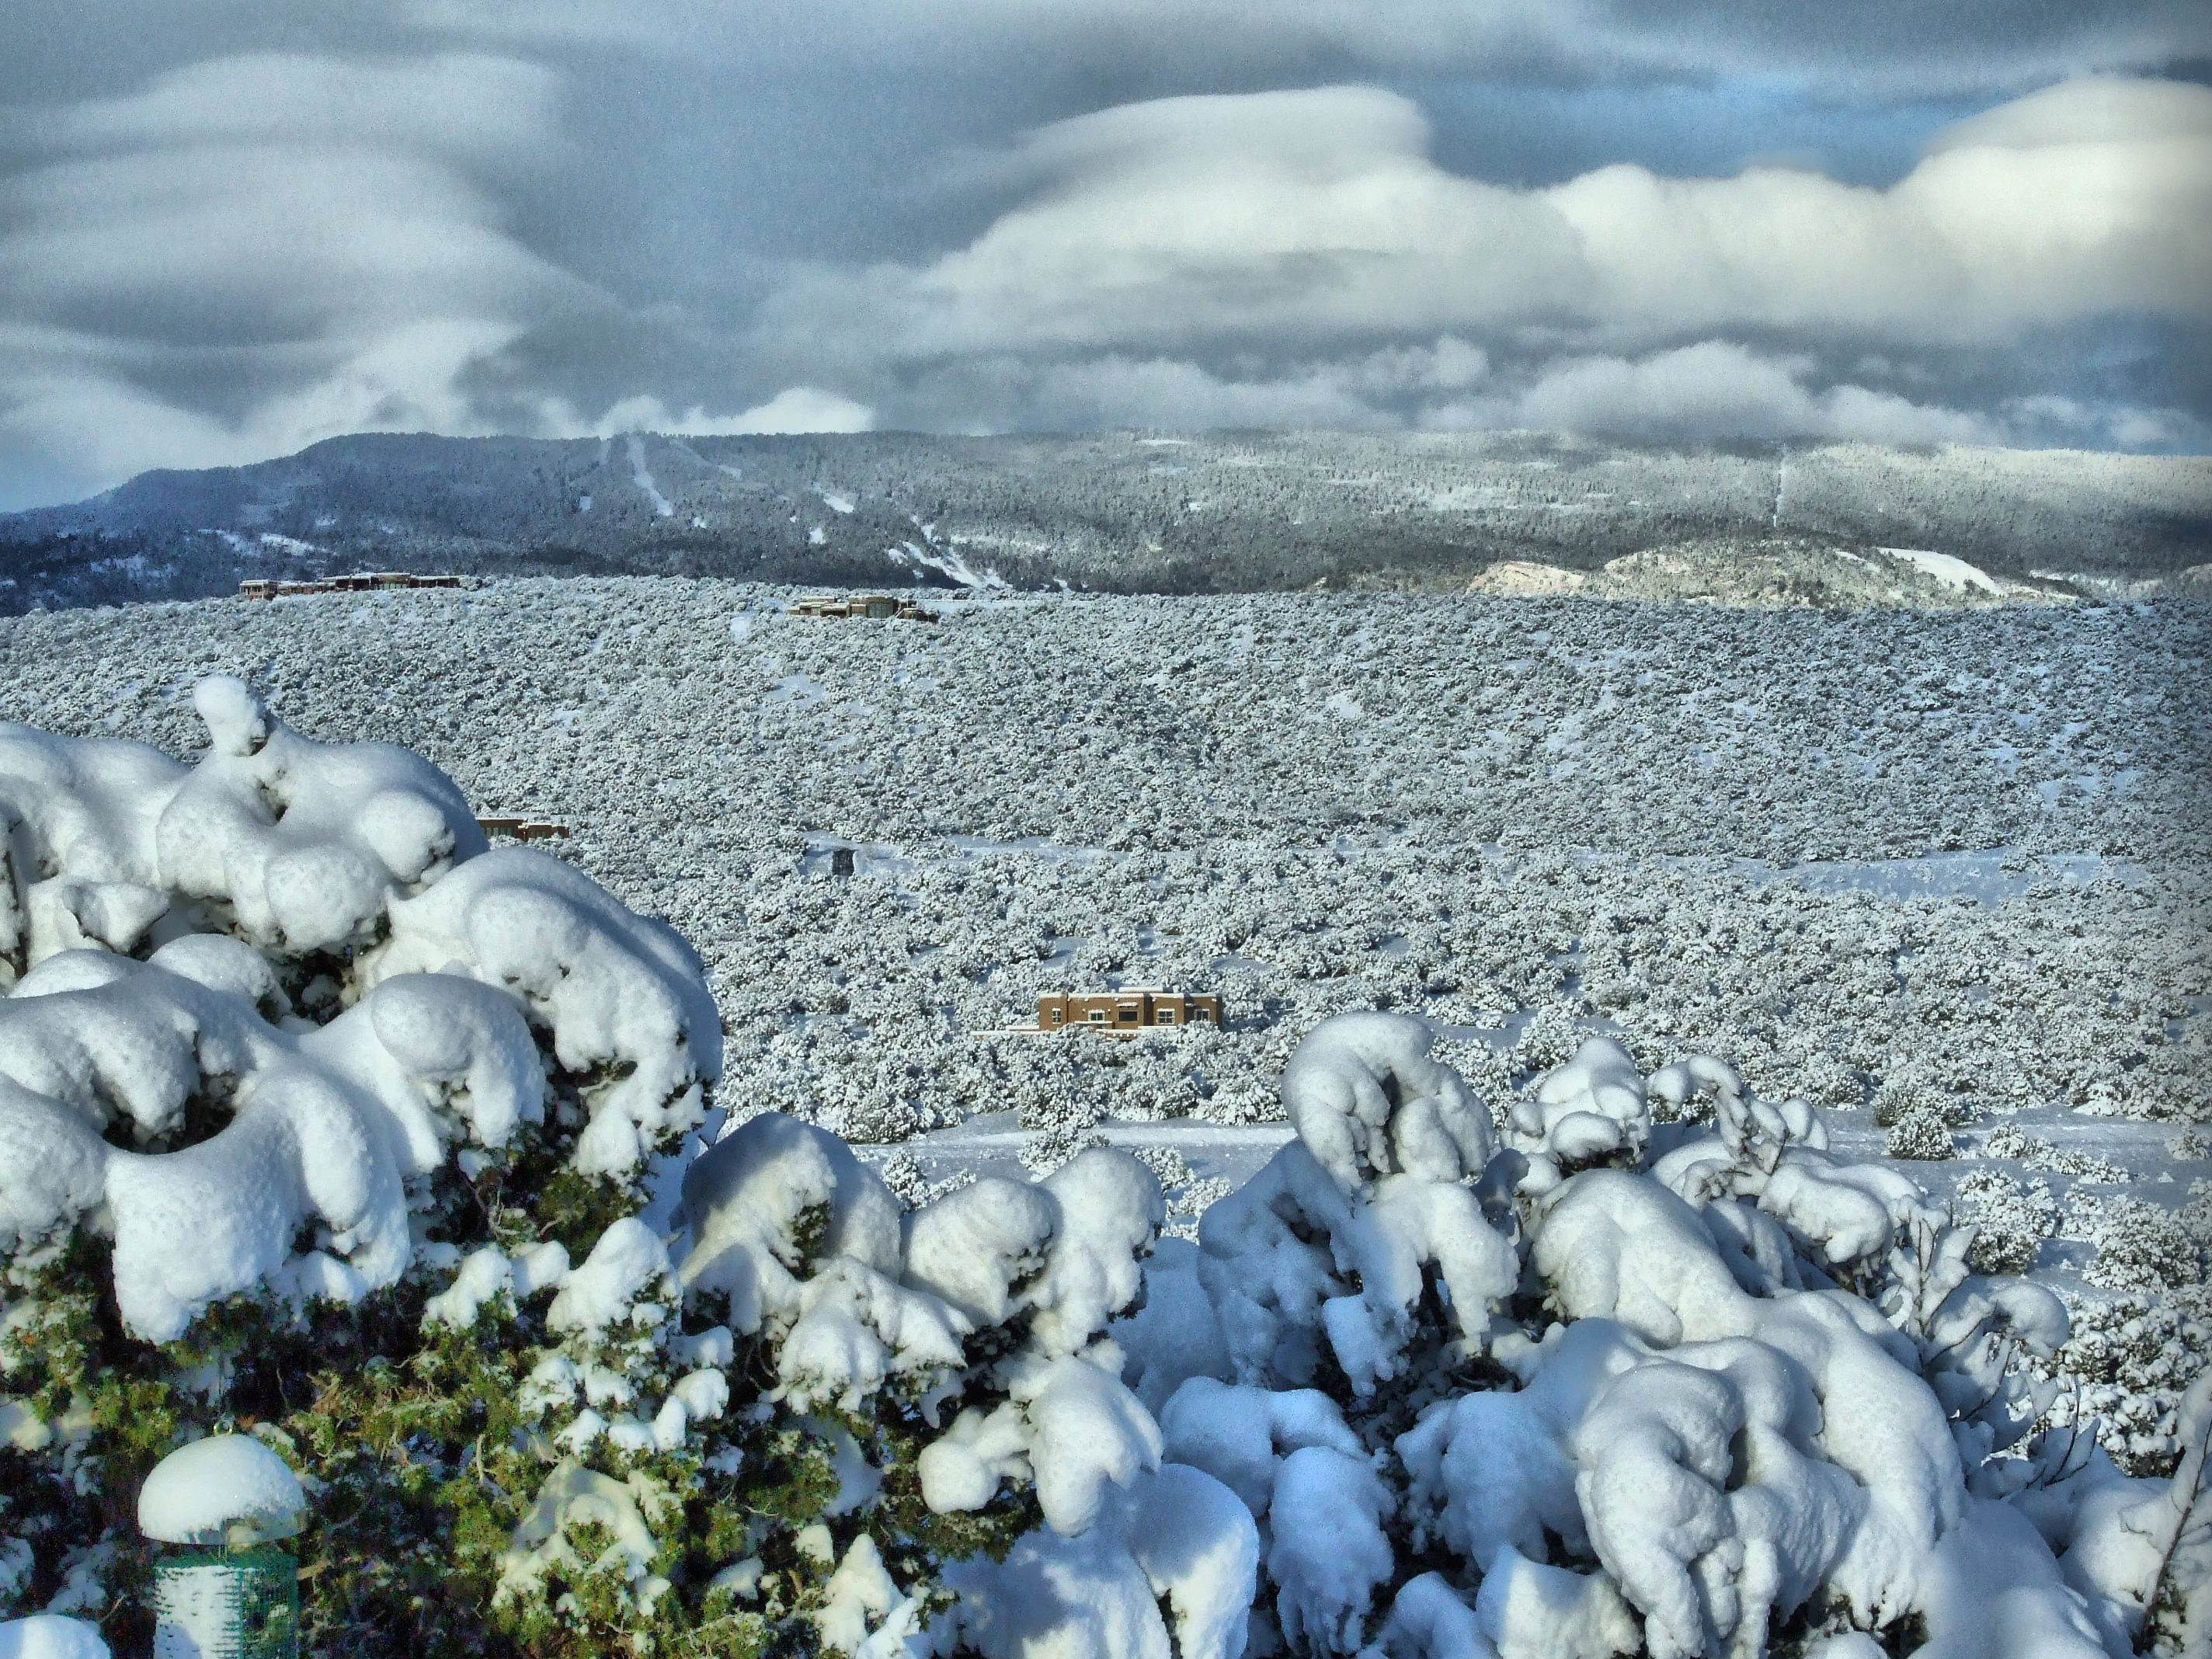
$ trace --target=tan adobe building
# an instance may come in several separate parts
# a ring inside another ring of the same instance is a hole
[[[241,599],[261,599],[346,592],[366,592],[402,588],[458,588],[465,586],[463,578],[454,574],[422,576],[404,572],[361,572],[307,581],[247,579],[239,584]]]
[[[1148,1029],[1172,1028],[1197,1024],[1221,1024],[1222,1011],[1219,996],[1208,994],[1189,994],[1149,988],[1132,988],[1108,993],[1044,994],[1038,999],[1037,1029],[1046,1033],[1080,1027],[1124,1036],[1135,1036]]]
[[[936,614],[921,608],[915,601],[878,593],[854,595],[851,597],[816,596],[797,600],[791,608],[791,615],[819,618],[897,619],[928,623],[937,621]]]
[[[553,822],[529,819],[515,816],[479,816],[477,819],[477,826],[488,836],[506,836],[521,841],[568,837],[570,832],[567,825]]]

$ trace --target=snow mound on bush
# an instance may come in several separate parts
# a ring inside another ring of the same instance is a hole
[[[60,951],[93,945],[128,951],[167,917],[179,932],[204,931],[192,910],[209,908],[254,944],[295,952],[339,950],[370,939],[393,896],[416,891],[487,845],[458,788],[427,761],[406,750],[383,744],[322,744],[290,731],[240,680],[220,675],[200,682],[194,702],[210,737],[207,754],[190,769],[140,744],[56,738],[21,726],[0,726],[0,815],[12,829],[0,906],[0,943],[17,973]]]
[[[40,1614],[24,1620],[0,1621],[0,1659],[110,1659],[110,1651],[95,1626],[69,1617]]]
[[[216,1434],[185,1445],[158,1463],[140,1488],[137,1515],[140,1529],[149,1538],[167,1542],[210,1547],[290,1536],[299,1530],[307,1502],[298,1477],[280,1456],[250,1434]]]
[[[2124,1480],[2097,1455],[2030,1436],[2052,1392],[2028,1368],[2065,1340],[2065,1310],[2039,1286],[1969,1270],[1972,1237],[1901,1177],[1836,1161],[1812,1107],[1756,1099],[1723,1061],[1692,1055],[1645,1080],[1616,1044],[1595,1040],[1532,1086],[1508,1115],[1510,1148],[1477,1169],[1382,1173],[1411,1139],[1393,1119],[1465,1098],[1465,1085],[1434,1075],[1418,1036],[1360,1015],[1321,1027],[1284,1087],[1304,1136],[1202,1220],[1198,1249],[1163,1249],[1148,1266],[1146,1304],[1114,1327],[1131,1376],[1159,1409],[1164,1456],[1206,1471],[1241,1501],[1263,1539],[1254,1590],[1273,1620],[1264,1637],[1295,1654],[1758,1656],[1778,1632],[1807,1647],[1923,1620],[1929,1654],[2088,1659],[2142,1626],[2165,1558],[2184,1560],[2179,1486]],[[1651,1121],[1653,1098],[1682,1112],[1699,1094],[1712,1097],[1714,1127]],[[2113,1481],[2132,1507],[2125,1534],[2113,1533]],[[1407,1577],[1409,1560],[1456,1565]]]
[[[555,1059],[563,1071],[590,1080],[583,1091],[591,1120],[576,1151],[575,1165],[587,1174],[617,1174],[635,1167],[654,1142],[697,1126],[704,1115],[702,1086],[720,1075],[720,1024],[697,957],[672,927],[629,911],[588,878],[555,860],[523,848],[504,848],[465,863],[416,898],[395,899],[389,909],[390,938],[361,961],[356,978],[365,987],[428,971],[465,972],[518,996],[535,1024],[551,1033]]]
[[[320,1030],[271,1026],[243,994],[198,984],[155,964],[104,957],[84,965],[107,982],[44,994],[34,975],[0,1003],[0,1248],[16,1250],[86,1218],[112,1236],[115,1297],[127,1327],[152,1341],[173,1340],[207,1304],[269,1280],[296,1295],[348,1300],[395,1281],[411,1259],[406,1181],[441,1165],[456,1143],[498,1147],[517,1124],[540,1113],[544,1083],[521,1011],[486,986],[445,976],[391,982]],[[110,1141],[150,1142],[182,1127],[188,1105],[224,1096],[229,1118],[210,1138],[173,1151],[135,1152]],[[317,1248],[295,1253],[294,1238],[308,1224],[317,1227]]]
[[[127,1328],[152,1340],[174,1340],[210,1302],[267,1284],[283,1295],[351,1300],[396,1280],[411,1260],[409,1186],[466,1146],[495,1152],[547,1110],[550,1075],[586,1115],[570,1163],[584,1174],[623,1173],[699,1120],[720,1064],[720,1026],[696,958],[666,926],[635,916],[558,860],[518,849],[492,855],[455,786],[418,756],[386,744],[322,744],[293,732],[240,682],[217,676],[195,694],[210,747],[193,768],[134,744],[56,738],[17,726],[0,732],[0,1252],[14,1254],[82,1222],[112,1238],[116,1297]]]

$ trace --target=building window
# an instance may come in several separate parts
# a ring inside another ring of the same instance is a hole
[[[1065,1018],[1065,1011],[1055,1007],[1051,1012],[1051,1019],[1053,1024],[1056,1024],[1064,1023]]]
[[[1103,1009],[1094,1009],[1089,1011],[1088,1018],[1091,1023],[1102,1024],[1106,1023],[1106,1013]]]
[[[1156,1010],[1155,1024],[1168,1025],[1175,1024],[1176,1018],[1176,1010],[1171,1007],[1162,1007]]]
[[[1119,1018],[1123,1023],[1138,1023],[1139,1019],[1139,1010],[1133,1006],[1124,1006],[1119,1010]]]

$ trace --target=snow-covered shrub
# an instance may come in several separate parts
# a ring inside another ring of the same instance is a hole
[[[2087,1149],[2077,1147],[2058,1148],[2044,1138],[2029,1133],[2014,1122],[1999,1124],[1984,1139],[1981,1149],[1984,1156],[2020,1161],[2032,1169],[2073,1176],[2085,1181],[2110,1184],[2125,1182],[2133,1178],[2126,1168]]]
[[[723,581],[527,579],[472,591],[250,607],[226,601],[0,618],[0,714],[71,733],[149,732],[176,753],[198,738],[191,682],[217,666],[280,684],[301,724],[403,742],[436,760],[479,804],[567,820],[561,853],[635,909],[669,918],[702,951],[727,1032],[728,1094],[871,1134],[1018,1104],[1006,1083],[1030,1066],[1047,1094],[1139,1114],[1174,1091],[1138,1060],[1109,1086],[1054,1045],[977,1035],[1029,1020],[1038,992],[1142,979],[1227,994],[1241,1030],[1174,1040],[1200,1118],[1273,1116],[1273,1081],[1292,1044],[1328,1013],[1382,1006],[1461,1026],[1530,1027],[1503,1082],[1454,1060],[1487,1099],[1572,1054],[1600,1010],[1640,1064],[1691,1050],[1729,1054],[1760,1092],[1853,1107],[1870,1080],[1909,1074],[1991,1110],[2086,1103],[2183,1125],[2212,1121],[2212,909],[2204,882],[2203,732],[2185,709],[2203,659],[2203,607],[1846,619],[1413,595],[1017,599],[964,608],[942,629],[836,630],[781,617],[789,593]],[[859,873],[840,881],[799,849],[826,830],[859,848]],[[1341,689],[1368,712],[1284,723]]]
[[[2046,1420],[2092,1435],[2119,1468],[2134,1477],[2170,1474],[2180,1454],[2176,1414],[2182,1395],[2212,1360],[2212,1331],[2176,1298],[2151,1293],[2129,1292],[2108,1297],[2075,1295],[2069,1298],[2070,1335],[2049,1369],[2062,1385]]]
[[[84,946],[12,958],[21,1033],[0,1108],[36,1158],[0,1162],[12,1234],[0,1324],[5,1577],[17,1605],[132,1620],[144,1568],[112,1501],[161,1450],[219,1424],[252,1429],[315,1480],[308,1613],[320,1651],[977,1652],[986,1658],[1336,1654],[1788,1653],[1848,1628],[1957,1654],[2092,1654],[2194,1595],[2172,1501],[2034,1425],[2057,1402],[2023,1364],[2064,1340],[2064,1318],[2036,1287],[1972,1271],[1972,1239],[1899,1173],[1842,1161],[1806,1099],[1769,1099],[1785,1048],[1717,944],[1683,927],[1698,985],[1643,1026],[1636,971],[1601,976],[1627,1040],[1590,1048],[1565,977],[1574,933],[1521,915],[1467,925],[1452,952],[1402,936],[1391,983],[1437,983],[1494,949],[1514,988],[1560,1011],[1511,1062],[1530,1087],[1487,1103],[1441,1060],[1419,1021],[1363,1014],[1288,1045],[1316,1009],[1355,1003],[1361,978],[1340,973],[1250,1045],[1285,1060],[1282,1099],[1304,1137],[1145,1261],[1165,1206],[1139,1161],[1085,1150],[1039,1184],[986,1178],[947,1193],[902,1170],[897,1198],[830,1133],[766,1108],[877,991],[776,960],[809,932],[782,869],[731,913],[721,958],[760,979],[784,1034],[761,1042],[736,1133],[707,1146],[712,1012],[674,939],[537,860],[462,846],[409,876],[412,842],[364,843],[361,813],[332,811],[331,902],[198,897],[139,926],[165,878],[79,874],[123,890],[42,897],[45,939]],[[194,1155],[319,1090],[362,1124],[352,1186],[258,1186],[244,1242],[217,1284],[175,1283],[166,1259],[129,1255],[186,1322],[159,1346],[124,1328],[115,1172]],[[930,1114],[1056,1098],[1140,1117],[1197,1072],[1212,1036],[1181,1049],[1011,1043],[988,1060],[921,1046],[946,1080],[878,1073]],[[149,1081],[99,1066],[49,1006],[74,996],[128,1019]],[[1734,1030],[1765,1033],[1758,1066],[1634,1065]],[[1092,896],[1213,877],[1209,866],[1130,862],[1085,873]],[[1629,884],[1532,854],[1520,880],[1601,898]],[[1297,928],[1316,973],[1346,960],[1350,928]],[[858,877],[836,901],[872,922],[900,908]],[[972,942],[950,924],[933,942],[966,985]],[[624,878],[639,900],[672,890],[644,860]],[[1884,1056],[1863,1046],[1833,1060],[1874,1076]],[[2139,1519],[2150,1565],[2106,1523]]]
[[[1917,1066],[1886,1077],[1875,1090],[1871,1103],[1878,1125],[1890,1128],[1910,1117],[1928,1116],[1953,1127],[1966,1122],[1972,1115],[1971,1103],[1960,1095],[1936,1087]]]
[[[2033,1268],[2043,1243],[2055,1231],[2058,1211],[2047,1183],[2039,1180],[2025,1188],[1999,1170],[1977,1169],[1961,1179],[1954,1194],[1958,1219],[1974,1227],[1975,1243],[1968,1255],[1978,1272],[2021,1275]]]
[[[309,1628],[337,1645],[373,1627],[459,1641],[482,1620],[443,1589],[447,1571],[487,1589],[500,1553],[457,1493],[498,1492],[484,1515],[530,1502],[532,1461],[513,1446],[520,1380],[505,1340],[531,1329],[523,1308],[590,1271],[641,1200],[651,1157],[702,1121],[720,1038],[696,958],[670,929],[633,915],[582,876],[535,853],[489,853],[459,790],[417,757],[379,744],[324,745],[292,732],[239,682],[216,678],[198,690],[210,747],[191,768],[145,747],[0,727],[0,816],[9,827],[0,891],[0,1397],[11,1571],[0,1605],[101,1612],[115,1631],[138,1629],[146,1565],[124,1500],[161,1455],[222,1422],[248,1424],[317,1479],[319,1547],[379,1533],[389,1549],[347,1551],[309,1594]],[[484,1474],[493,1457],[511,1459],[498,1488]]]
[[[1414,1036],[1366,1016],[1322,1025],[1285,1068],[1285,1097],[1303,1137],[1203,1218],[1198,1250],[1163,1245],[1148,1267],[1143,1309],[1115,1326],[1137,1392],[1159,1415],[1166,1457],[1205,1468],[1240,1498],[1261,1534],[1254,1650],[1297,1654],[1708,1655],[1796,1651],[1844,1631],[1921,1632],[1948,1654],[2095,1656],[2123,1620],[2125,1588],[2061,1570],[2092,1485],[2032,1431],[2057,1389],[2028,1373],[2066,1340],[2064,1310],[2036,1285],[1970,1271],[1972,1237],[1895,1173],[1836,1160],[1812,1107],[1762,1100],[1721,1063],[1699,1058],[1645,1079],[1593,1049],[1536,1082],[1508,1115],[1510,1146],[1498,1152],[1431,1127],[1483,1120]],[[1647,1102],[1682,1103],[1709,1094],[1716,1128],[1651,1124]]]
[[[1950,1117],[1938,1105],[1917,1104],[1907,1109],[1891,1121],[1885,1152],[1893,1158],[1917,1161],[1945,1160],[1957,1156],[1957,1146]]]
[[[125,1647],[143,1643],[148,1565],[127,1500],[161,1455],[216,1428],[248,1428],[308,1479],[305,1632],[322,1654],[696,1652],[892,1644],[947,1603],[946,1564],[987,1574],[1038,1518],[1078,1532],[1157,1462],[1157,1434],[1093,1337],[1138,1288],[1136,1261],[1163,1218],[1157,1182],[1124,1154],[1078,1157],[1047,1183],[927,1192],[911,1214],[830,1135],[769,1112],[707,1147],[720,1037],[698,962],[679,939],[552,859],[485,849],[458,791],[416,757],[374,745],[323,746],[294,734],[233,681],[202,688],[212,751],[189,769],[149,750],[0,730],[8,993],[0,1019],[0,1613],[97,1613]],[[1126,1560],[1154,1595],[1179,1582],[1141,1508],[1127,1510]],[[1156,1505],[1189,1511],[1194,1474],[1161,1483]]]
[[[2156,1204],[2118,1195],[2106,1201],[2092,1238],[2098,1254],[2083,1275],[2088,1284],[2122,1291],[2168,1289],[2202,1283],[2203,1276],[2201,1247],[2178,1217]]]

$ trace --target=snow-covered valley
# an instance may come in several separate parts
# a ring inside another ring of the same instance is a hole
[[[1033,1476],[1045,1528],[954,1584],[967,1611],[932,1639],[1006,1659],[1049,1640],[1094,1655],[1663,1653],[1871,1654],[1851,1632],[1955,1654],[2084,1656],[2182,1626],[2126,1551],[2121,1498],[2148,1528],[2199,1422],[2179,1409],[2209,1350],[2204,1255],[2212,1228],[2212,933],[2203,604],[1835,614],[1464,597],[1021,598],[949,602],[938,626],[795,617],[789,589],[617,579],[32,615],[0,623],[0,716],[70,737],[141,738],[190,758],[207,743],[205,675],[235,673],[308,738],[404,744],[449,775],[475,812],[555,820],[570,835],[538,844],[696,946],[721,1024],[720,1057],[687,1061],[733,1124],[723,1197],[684,1191],[694,1258],[672,1268],[776,1332],[784,1388],[896,1467],[888,1379],[938,1364],[894,1337],[878,1273],[1000,1343],[920,1467],[931,1513],[988,1515]],[[832,1504],[821,1543],[763,1529],[747,1581],[795,1549],[792,1595],[840,1651],[919,1655],[921,1544],[892,1542],[892,1490]],[[1218,992],[1224,1024],[1115,1040],[1012,1035],[1044,992],[1138,985]],[[459,1323],[556,1285],[547,1340],[597,1279],[498,1235],[504,1255],[407,1270]],[[796,1181],[841,1217],[878,1201],[800,1122],[842,1136],[909,1212],[878,1246],[745,1209]],[[635,1422],[635,1461],[589,1480],[666,1479],[645,1415],[617,1416],[593,1328],[565,1341],[592,1401],[562,1443]],[[1133,1180],[1156,1183],[1163,1240],[1133,1310],[1045,1246],[1057,1227],[1110,1265],[1146,1231]],[[724,1604],[647,1551],[628,1571],[624,1618]],[[1749,1425],[1607,1487],[1589,1449],[1700,1436],[1735,1412]],[[713,1415],[674,1359],[730,1340],[671,1327],[625,1374]],[[1786,1403],[1800,1374],[1821,1400],[1883,1371],[1861,1442]],[[885,1351],[870,1382],[820,1276],[775,1277],[817,1248]],[[489,957],[439,968],[440,934],[410,910],[403,966],[496,979]],[[1081,1637],[1040,1610],[1068,1584],[1116,1585]],[[1641,1480],[1701,1507],[1696,1541],[1655,1531]],[[1741,1218],[1720,1246],[1677,1238],[1675,1203]],[[1208,1530],[1182,1567],[1145,1553],[1170,1515]],[[1010,1229],[995,1291],[950,1246]],[[2072,1430],[2094,1418],[2115,1486],[2083,1484]],[[1098,1332],[1126,1355],[1127,1408],[1095,1394]],[[617,1071],[644,1139],[683,1115]],[[1884,1461],[1953,1455],[1969,1473],[1917,1486]],[[1492,1520],[1467,1495],[1477,1464],[1504,1482]],[[1237,1423],[1281,1417],[1251,1462]]]
[[[1335,598],[1024,599],[952,605],[937,628],[789,617],[784,592],[738,585],[618,580],[502,583],[476,592],[211,604],[21,617],[0,632],[0,713],[56,729],[190,745],[189,685],[208,671],[242,673],[308,732],[407,743],[448,770],[479,809],[568,823],[562,854],[686,934],[706,957],[731,1041],[730,1090],[877,1141],[951,1122],[1035,1090],[1136,1116],[1261,1113],[1287,1047],[1324,1013],[1376,1006],[1516,1036],[1506,1054],[1469,1040],[1469,1064],[1493,1080],[1550,1063],[1577,1021],[1610,1020],[1642,1054],[1693,1042],[1729,1053],[1762,1083],[1805,1077],[1826,1106],[1863,1106],[1878,1085],[1931,1088],[1980,1112],[2052,1104],[2179,1121],[2208,1115],[2204,611],[2195,606],[1822,617],[1549,602]],[[1041,990],[1123,982],[1220,989],[1231,1030],[1091,1054],[975,1033],[1028,1023]],[[855,853],[849,881],[830,873],[837,847]]]

